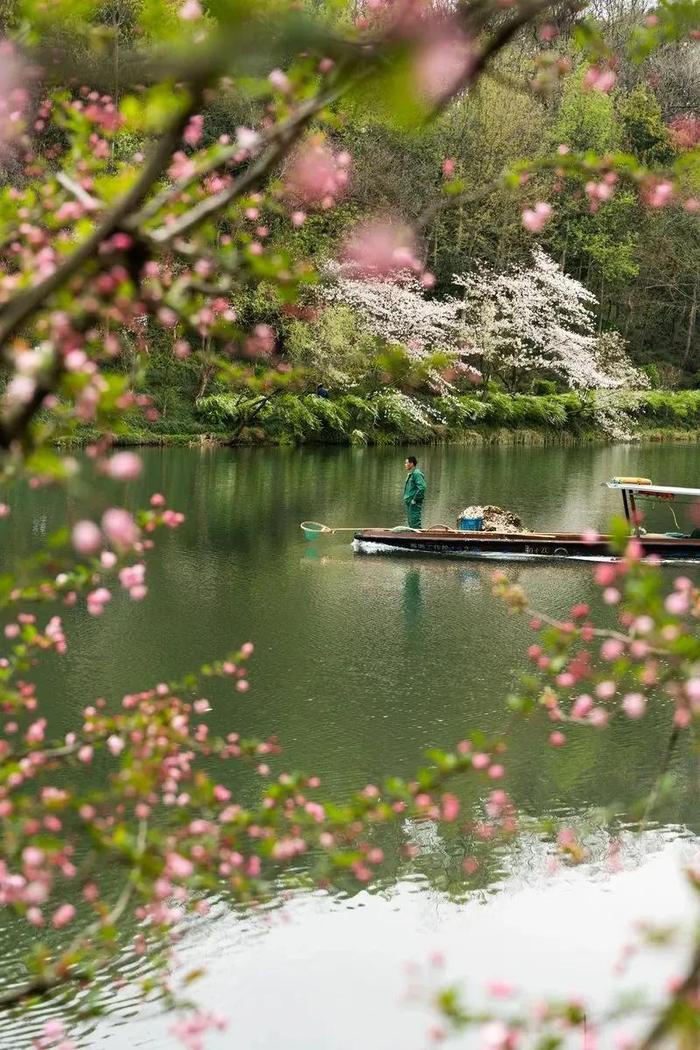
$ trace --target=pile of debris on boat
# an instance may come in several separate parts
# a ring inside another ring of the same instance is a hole
[[[459,519],[472,520],[484,519],[480,531],[504,533],[529,533],[530,531],[523,526],[521,518],[514,512],[495,505],[488,505],[480,506],[476,505],[465,508],[459,515]]]

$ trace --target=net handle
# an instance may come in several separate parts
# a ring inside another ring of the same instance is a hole
[[[348,531],[356,532],[359,531],[374,531],[386,529],[386,526],[355,526],[331,527],[319,522],[313,522],[309,521],[300,523],[300,527],[305,535],[314,534],[312,535],[333,534],[337,532]]]

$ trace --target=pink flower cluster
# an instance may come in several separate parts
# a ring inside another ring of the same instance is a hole
[[[424,265],[418,256],[414,236],[411,230],[404,226],[390,221],[377,220],[363,223],[356,227],[343,244],[342,259],[355,274],[366,278],[379,277],[392,275],[396,277],[404,273],[426,276],[424,272]]]
[[[168,1029],[172,1035],[182,1043],[186,1050],[204,1050],[204,1036],[211,1031],[224,1031],[227,1027],[226,1019],[216,1014],[204,1012],[196,1012],[179,1020]]]
[[[321,140],[312,138],[300,146],[292,158],[284,174],[285,194],[290,200],[308,207],[331,208],[347,191],[349,183],[349,169],[352,158],[347,151],[334,152]]]
[[[553,210],[551,205],[546,202],[540,201],[535,204],[534,207],[524,209],[522,213],[522,222],[525,229],[532,233],[540,233],[553,216]]]
[[[583,87],[587,90],[593,90],[608,93],[615,87],[617,80],[617,76],[613,69],[608,66],[602,65],[594,65],[589,68],[583,78]]]
[[[146,568],[143,563],[136,563],[134,565],[122,568],[119,573],[119,579],[121,584],[124,589],[128,590],[130,598],[135,601],[139,601],[146,597],[147,593],[147,588],[145,585],[145,576]]]
[[[590,202],[590,211],[595,212],[601,203],[610,200],[614,194],[617,177],[616,173],[610,172],[605,175],[602,180],[589,180],[585,185],[585,190]]]

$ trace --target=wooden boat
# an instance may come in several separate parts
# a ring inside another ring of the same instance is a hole
[[[456,556],[470,559],[523,560],[612,560],[617,557],[611,536],[580,533],[570,533],[461,531],[441,524],[424,530],[398,529],[363,529],[354,533],[353,548],[357,553],[399,553]],[[656,486],[646,479],[632,478],[614,478],[604,483],[607,488],[621,491],[624,513],[630,529],[630,535],[638,538],[645,556],[655,555],[665,561],[700,561],[700,528],[690,529],[686,534],[678,527],[672,532],[647,532],[642,528],[639,502],[650,501],[659,505],[671,505],[674,524],[679,525],[674,509],[683,504],[700,505],[700,489]]]

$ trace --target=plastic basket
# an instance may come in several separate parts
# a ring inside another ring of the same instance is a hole
[[[458,529],[461,531],[481,531],[483,528],[483,517],[473,517],[475,518],[460,517],[458,520]]]

